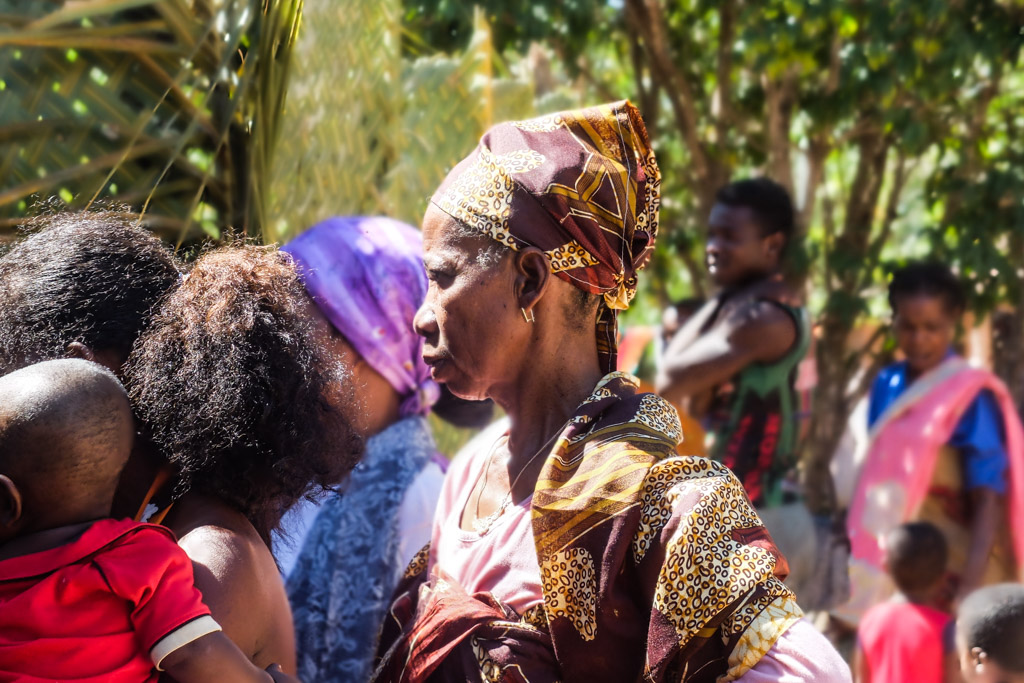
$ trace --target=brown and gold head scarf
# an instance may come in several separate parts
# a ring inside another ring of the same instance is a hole
[[[598,320],[598,349],[605,372],[615,370],[617,311],[627,308],[636,291],[637,272],[647,264],[656,240],[660,199],[660,173],[639,111],[628,100],[589,108],[563,112],[531,120],[498,124],[485,133],[476,149],[447,175],[431,202],[456,219],[517,251],[526,245],[540,248],[548,255],[554,273],[575,286],[603,298]]]

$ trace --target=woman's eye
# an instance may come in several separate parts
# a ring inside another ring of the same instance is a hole
[[[452,280],[453,276],[450,272],[433,269],[427,269],[427,275],[429,280],[435,282],[440,285],[448,284]]]

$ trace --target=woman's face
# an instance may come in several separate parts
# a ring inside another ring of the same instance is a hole
[[[436,381],[446,384],[451,392],[464,399],[477,400],[492,396],[491,388],[515,376],[517,366],[529,336],[529,326],[523,320],[514,298],[515,277],[510,257],[506,254],[496,263],[481,264],[478,259],[480,251],[490,243],[487,237],[468,237],[460,235],[451,217],[431,205],[425,216],[423,227],[424,262],[429,282],[427,295],[414,320],[415,330],[425,339],[423,357]]]
[[[771,272],[777,267],[784,239],[780,233],[764,236],[753,210],[748,207],[735,207],[716,203],[709,214],[707,240],[705,250],[705,262],[712,280],[718,286],[727,288],[736,287],[751,279]]]
[[[892,320],[897,343],[907,360],[910,369],[917,375],[934,368],[942,362],[953,341],[957,316],[948,307],[941,297],[922,294],[901,297],[896,302],[896,311]]]

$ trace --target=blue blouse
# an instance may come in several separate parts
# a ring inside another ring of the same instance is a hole
[[[1001,411],[991,390],[983,390],[971,403],[959,421],[948,444],[959,452],[963,458],[965,484],[968,489],[984,487],[1005,495],[1007,488],[1008,457],[1005,446],[1006,438]],[[907,375],[908,367],[905,361],[883,368],[874,382],[869,396],[868,427],[872,427],[884,412],[908,387]]]

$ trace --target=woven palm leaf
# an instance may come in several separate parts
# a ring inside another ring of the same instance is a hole
[[[57,195],[71,208],[82,208],[99,200],[112,200],[145,212],[145,222],[180,244],[226,229],[259,235],[265,214],[266,186],[287,85],[288,63],[301,12],[301,0],[84,0],[61,2],[42,0],[0,0],[0,231],[9,231],[31,213],[36,201]]]
[[[418,225],[429,197],[449,169],[472,149],[482,132],[494,121],[533,114],[533,87],[529,80],[495,72],[500,62],[492,47],[489,28],[479,12],[472,44],[458,54],[404,59],[400,51],[401,5],[397,0],[337,3],[330,0],[306,0],[303,29],[298,43],[284,126],[289,140],[280,147],[273,188],[273,226],[282,241],[330,215],[385,214]]]

